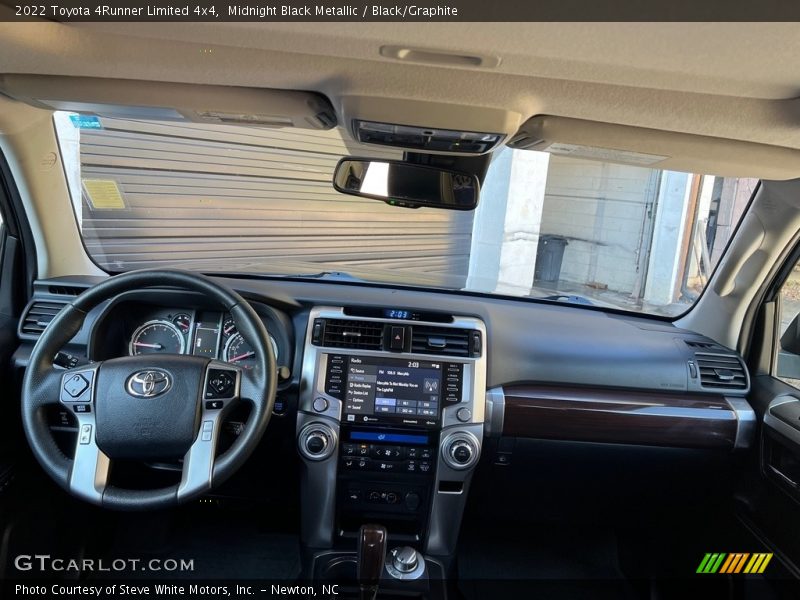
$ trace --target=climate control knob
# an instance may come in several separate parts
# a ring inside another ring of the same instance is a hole
[[[298,438],[298,445],[300,453],[306,458],[312,460],[323,460],[331,456],[335,448],[335,435],[332,429],[328,425],[321,423],[310,423],[302,429]]]
[[[472,434],[468,432],[457,432],[447,436],[442,443],[442,457],[447,465],[453,469],[462,470],[472,467],[477,461],[479,455],[480,445],[476,437]]]

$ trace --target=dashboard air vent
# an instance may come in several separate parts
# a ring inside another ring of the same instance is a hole
[[[19,331],[21,335],[39,337],[59,311],[67,304],[65,301],[47,300],[34,300],[29,304],[21,318]]]
[[[719,345],[713,342],[708,342],[693,340],[684,340],[686,345],[694,349],[719,349],[720,347]]]
[[[70,286],[58,285],[52,285],[48,287],[49,293],[55,295],[60,295],[77,296],[81,294],[85,290],[82,288]]]
[[[384,328],[383,323],[368,321],[341,319],[326,319],[324,323],[324,331],[322,335],[322,345],[327,346],[344,348],[374,350],[381,350]]]
[[[737,356],[724,354],[696,353],[695,357],[700,376],[701,387],[712,389],[731,390],[746,390],[748,386],[748,379],[744,364]]]
[[[467,357],[472,355],[471,348],[471,334],[480,336],[480,332],[462,329],[414,325],[412,329],[411,353],[436,354]],[[478,337],[477,345],[480,349],[480,337]]]

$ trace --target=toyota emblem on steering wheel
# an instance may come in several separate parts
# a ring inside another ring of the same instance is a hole
[[[170,375],[164,371],[158,370],[143,370],[135,373],[128,378],[126,388],[129,394],[136,397],[145,398],[152,398],[160,395],[169,390],[172,384]]]

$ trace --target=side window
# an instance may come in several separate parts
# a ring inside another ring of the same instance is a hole
[[[781,299],[780,321],[777,366],[775,376],[785,382],[800,389],[800,261],[794,267],[781,289],[780,295]]]

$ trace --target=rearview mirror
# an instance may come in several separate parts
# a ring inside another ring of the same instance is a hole
[[[476,175],[431,167],[412,164],[400,161],[375,161],[367,159],[343,158],[338,163],[334,174],[333,185],[336,190],[342,193],[384,201],[390,205],[411,208],[425,207],[454,210],[473,210],[477,205],[479,193],[479,183]]]

